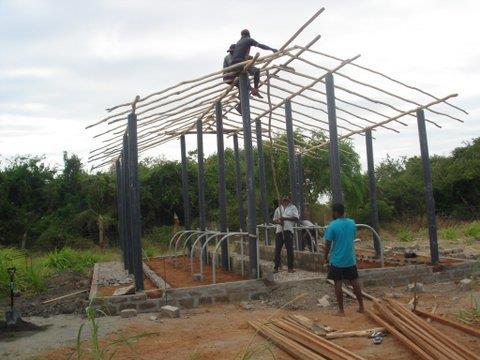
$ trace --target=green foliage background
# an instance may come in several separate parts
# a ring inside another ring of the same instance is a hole
[[[66,247],[89,248],[98,241],[97,218],[101,216],[106,228],[106,235],[110,244],[115,245],[117,241],[116,218],[116,189],[114,169],[96,173],[88,173],[77,156],[64,153],[64,164],[61,170],[46,165],[44,157],[23,156],[5,160],[0,164],[0,246],[20,246],[23,242],[27,248],[46,250]],[[435,156],[431,158],[436,203],[438,214],[444,217],[463,220],[479,219],[480,209],[480,137],[453,151],[450,156]],[[179,162],[160,158],[142,160],[140,167],[142,227],[144,236],[160,233],[159,227],[173,224],[174,211],[182,221],[183,214],[181,192],[181,166]],[[388,158],[376,166],[376,171],[381,222],[417,217],[425,211],[421,162],[418,157],[396,159]],[[358,156],[349,141],[342,141],[341,146],[341,166],[346,205],[350,215],[360,222],[369,222],[369,200],[366,174],[362,172]],[[319,223],[323,222],[321,207],[317,203],[320,198],[325,199],[329,194],[329,178],[328,151],[318,150],[313,157],[304,156],[304,190],[307,203],[311,204],[312,216]],[[276,199],[271,168],[273,157],[281,193],[288,193],[288,160],[285,152],[270,148],[269,142],[264,143],[270,209],[272,213]],[[217,156],[213,154],[205,160],[207,217],[213,227],[218,214]],[[238,229],[237,206],[235,191],[234,153],[231,149],[226,150],[226,176],[229,228]],[[197,170],[196,155],[193,151],[189,156],[188,167],[192,216],[198,213],[197,204]],[[325,141],[323,134],[318,133],[309,138],[296,133],[296,141],[311,146]],[[281,145],[285,139],[280,137],[273,140]]]

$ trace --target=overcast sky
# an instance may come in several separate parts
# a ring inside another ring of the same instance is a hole
[[[437,1],[359,0],[312,1],[306,0],[234,1],[16,1],[0,0],[0,153],[3,158],[21,154],[44,154],[51,163],[60,163],[63,150],[79,154],[84,160],[95,145],[91,138],[95,131],[86,131],[84,126],[104,116],[105,108],[133,98],[137,94],[144,95],[187,79],[215,71],[220,67],[228,45],[237,40],[241,29],[249,28],[254,38],[273,47],[280,47],[287,38],[317,10],[323,6],[327,9],[296,43],[305,43],[316,34],[321,34],[320,48],[344,58],[361,53],[360,64],[367,65],[441,96],[459,92],[455,104],[466,108],[470,113],[463,124],[441,119],[442,129],[428,127],[431,154],[446,154],[466,140],[480,136],[480,25],[480,0]],[[377,162],[388,154],[395,156],[419,154],[416,124],[413,118],[399,136],[379,131],[376,136],[375,147]],[[156,154],[172,158],[179,158],[179,146],[176,142],[156,150]],[[214,137],[210,136],[206,143],[206,153],[215,151]],[[354,138],[357,148],[363,157],[364,149],[363,138]]]

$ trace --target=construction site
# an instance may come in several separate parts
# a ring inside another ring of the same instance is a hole
[[[428,131],[452,122],[461,128],[469,112],[456,104],[457,93],[435,94],[403,80],[400,74],[388,74],[368,66],[358,53],[344,57],[324,52],[321,33],[305,41],[306,28],[313,32],[328,12],[323,8],[313,12],[278,49],[260,54],[252,45],[248,58],[192,79],[179,79],[178,83],[146,95],[126,92],[124,97],[131,100],[107,108],[105,117],[90,122],[86,130],[98,145],[88,153],[92,170],[110,169],[114,173],[120,261],[96,262],[85,286],[45,301],[40,306],[56,306],[79,296],[100,325],[100,347],[106,347],[100,358],[155,359],[480,359],[480,324],[476,316],[480,262],[476,253],[439,245]],[[347,152],[341,142],[353,139],[364,143],[368,184],[368,223],[355,223],[353,242],[356,277],[332,277],[332,251],[327,221],[321,224],[309,220],[312,205],[306,201],[305,163],[324,154],[328,160],[330,197],[324,206],[346,203],[345,180],[341,171]],[[394,139],[408,127],[414,128],[420,153],[424,213],[417,215],[426,219],[428,241],[416,247],[385,239],[380,223],[381,214],[376,187],[375,141],[381,137],[392,138],[391,147],[400,146]],[[181,211],[176,219],[176,231],[169,236],[167,249],[147,255],[142,244],[142,185],[139,162],[154,149],[162,152],[166,145],[178,152],[181,163]],[[205,138],[214,143],[218,169],[215,179],[218,192],[218,216],[207,219],[206,180],[205,165]],[[35,359],[96,358],[90,349],[80,353],[81,335],[76,345],[49,347]],[[235,214],[227,211],[226,170],[225,151],[233,152],[237,208]],[[287,168],[266,159],[266,153],[285,153]],[[285,202],[299,210],[294,220],[283,214]],[[291,253],[282,227],[291,220]],[[126,337],[143,334],[130,341],[116,342],[113,333]],[[192,156],[198,165],[194,179],[188,169]],[[43,333],[51,339],[60,336],[54,326]],[[288,182],[288,194],[280,189],[279,181]],[[271,219],[278,205],[281,220]],[[287,249],[278,248],[280,233]],[[336,285],[341,292],[341,305],[335,294]],[[239,228],[229,227],[233,215]],[[68,333],[77,323],[62,326]],[[191,198],[192,183],[196,184],[195,199]],[[256,72],[260,83],[253,84]],[[47,318],[35,324],[48,324]],[[357,277],[361,290],[355,288]]]

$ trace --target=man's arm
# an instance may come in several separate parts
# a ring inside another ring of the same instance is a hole
[[[274,52],[274,53],[278,51],[279,50],[270,47],[266,45],[258,43],[258,42],[253,39],[251,39],[251,44],[249,45],[254,46],[260,48],[264,50],[268,50]]]
[[[327,240],[325,242],[325,250],[324,248],[325,255],[324,253],[325,264],[328,264],[329,260],[329,254],[331,246],[331,241]]]
[[[280,213],[279,209],[277,208],[274,213],[273,219],[273,223],[282,225],[282,218],[281,218],[279,213]]]

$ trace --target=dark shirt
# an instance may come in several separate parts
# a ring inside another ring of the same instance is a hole
[[[230,53],[226,55],[223,62],[223,68],[229,67],[233,62],[233,58],[231,54]]]
[[[264,50],[273,50],[273,49],[265,45],[259,43],[253,39],[247,36],[243,36],[236,44],[233,54],[233,63],[238,63],[246,60],[247,56],[249,56],[250,48],[252,46],[258,47]]]

